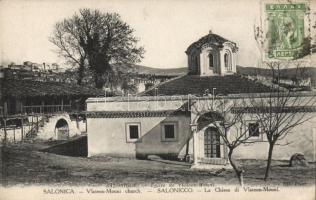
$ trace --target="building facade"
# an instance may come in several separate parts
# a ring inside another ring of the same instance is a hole
[[[138,96],[99,98],[91,98],[87,100],[87,122],[91,133],[88,129],[88,156],[95,156],[99,155],[125,157],[131,157],[145,159],[152,155],[157,155],[169,159],[181,159],[192,160],[195,166],[207,166],[220,167],[229,166],[229,162],[227,157],[228,149],[220,136],[218,127],[214,126],[214,120],[222,115],[216,102],[225,101],[230,102],[247,100],[254,96],[265,98],[272,92],[271,88],[258,82],[236,74],[236,53],[238,49],[236,44],[213,33],[209,33],[187,48],[189,75],[177,77],[162,83],[151,89],[145,91]],[[308,108],[300,111],[308,116],[309,120],[294,128],[287,138],[281,141],[288,145],[278,145],[275,149],[273,159],[288,159],[295,153],[303,153],[308,160],[315,160],[315,142],[316,119],[314,115],[316,110],[311,103]],[[234,156],[239,159],[266,159],[267,155],[268,145],[263,129],[253,118],[251,113],[248,113],[245,122],[242,126],[248,127],[247,135],[250,141],[255,141],[255,143],[245,143],[236,149]],[[301,99],[315,98],[315,93],[301,93]],[[236,130],[232,129],[229,133],[233,139]]]

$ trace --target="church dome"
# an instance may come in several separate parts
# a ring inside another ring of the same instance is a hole
[[[186,53],[189,54],[192,50],[196,50],[196,49],[200,50],[203,45],[208,43],[211,44],[216,45],[216,46],[221,48],[225,42],[229,42],[232,43],[237,49],[237,47],[236,43],[232,42],[225,38],[223,38],[223,37],[213,33],[210,30],[209,34],[206,35],[202,37],[197,41],[193,43],[187,48]]]
[[[193,43],[187,48],[186,53],[188,57],[188,68],[189,74],[194,75],[206,76],[219,75],[227,75],[236,73],[236,54],[238,50],[237,44],[211,32],[205,36],[204,36],[197,41]]]

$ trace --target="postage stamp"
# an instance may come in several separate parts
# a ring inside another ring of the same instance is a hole
[[[269,59],[295,59],[300,58],[309,53],[306,50],[306,46],[310,45],[309,44],[308,36],[308,31],[305,31],[305,27],[308,26],[305,19],[307,15],[308,8],[308,4],[304,3],[266,3],[264,6],[264,10],[266,18],[266,35],[267,39],[266,58]]]

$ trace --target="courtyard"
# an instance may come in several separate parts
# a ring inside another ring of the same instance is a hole
[[[1,176],[3,185],[7,186],[44,185],[63,185],[80,186],[125,183],[132,183],[139,185],[146,183],[193,183],[225,185],[238,185],[238,181],[233,170],[225,170],[218,173],[218,169],[214,170],[202,170],[190,169],[190,165],[180,162],[172,162],[161,160],[141,160],[122,158],[96,157],[74,157],[54,154],[41,151],[41,149],[46,148],[56,143],[53,142],[36,142],[34,143],[24,143],[10,144],[5,147],[2,146],[2,172]],[[244,178],[245,185],[266,185],[289,186],[305,186],[315,184],[316,168],[316,163],[310,163],[309,167],[288,167],[288,161],[273,161],[270,179],[266,182],[263,181],[265,166],[265,160],[239,160],[238,163],[243,166],[245,171]]]

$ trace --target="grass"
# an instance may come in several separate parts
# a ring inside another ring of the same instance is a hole
[[[153,183],[166,183],[170,182],[177,183],[197,183],[220,184],[239,184],[232,170],[226,170],[222,173],[216,176],[212,172],[204,170],[196,170],[190,169],[190,166],[184,165],[146,160],[142,160],[111,158],[99,157],[91,158],[63,156],[39,151],[39,149],[44,148],[43,144],[25,144],[13,144],[2,148],[2,182],[9,186],[16,185],[41,185],[45,184],[62,185],[97,185],[109,183],[131,183],[140,184],[152,182]],[[244,180],[246,185],[285,185],[298,186],[315,184],[315,178],[316,174],[315,170],[316,164],[312,163],[309,168],[293,168],[287,167],[287,163],[280,161],[273,161],[270,179],[267,183],[262,180],[265,168],[265,161],[253,160],[242,160],[238,163],[245,169]]]

